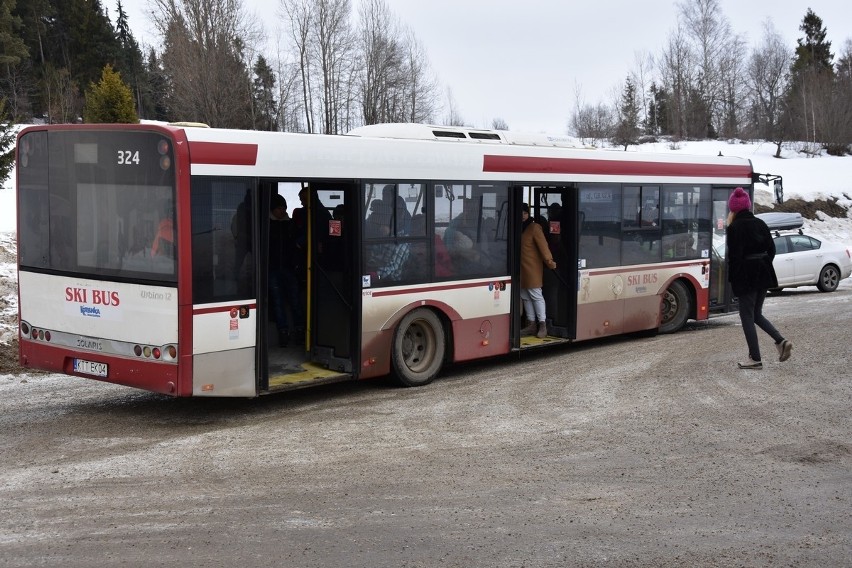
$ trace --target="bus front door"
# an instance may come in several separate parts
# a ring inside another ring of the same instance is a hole
[[[531,213],[542,228],[557,267],[554,271],[544,268],[543,289],[547,314],[549,335],[567,339],[575,339],[576,333],[578,262],[577,190],[564,186],[554,187],[535,187],[533,194],[534,199]]]

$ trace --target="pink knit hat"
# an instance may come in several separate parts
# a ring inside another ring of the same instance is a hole
[[[731,195],[728,202],[730,212],[738,213],[740,211],[751,209],[751,202],[748,194],[744,191],[742,187],[737,187]]]

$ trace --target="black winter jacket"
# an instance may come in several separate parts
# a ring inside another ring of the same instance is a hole
[[[736,214],[735,218],[727,228],[726,237],[728,266],[729,264],[728,279],[736,296],[746,293],[778,287],[776,274],[773,265],[773,260],[776,252],[774,243],[767,225],[746,209]]]

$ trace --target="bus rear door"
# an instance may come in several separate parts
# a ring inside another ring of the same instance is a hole
[[[530,212],[541,225],[557,267],[554,271],[544,268],[543,290],[547,312],[549,335],[566,339],[574,339],[576,334],[578,262],[577,190],[567,186],[552,186],[548,187],[535,187],[533,193],[534,200]]]

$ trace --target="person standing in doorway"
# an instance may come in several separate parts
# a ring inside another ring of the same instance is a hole
[[[528,335],[535,334],[539,339],[547,336],[546,313],[546,307],[542,290],[544,265],[551,269],[557,268],[541,226],[531,218],[528,204],[524,203],[522,207],[522,225],[520,254],[521,260],[520,295],[524,306],[525,324],[521,330],[521,335]]]
[[[739,369],[763,369],[758,338],[755,326],[759,327],[772,337],[779,355],[779,361],[786,361],[791,356],[792,342],[784,338],[768,319],[763,316],[762,310],[767,290],[778,286],[773,260],[776,252],[771,234],[766,224],[752,214],[749,194],[739,187],[734,190],[729,199],[729,215],[726,235],[727,255],[729,266],[729,279],[733,292],[738,298],[739,313],[750,356],[745,362],[738,363]]]
[[[287,347],[290,339],[290,328],[288,314],[292,317],[294,327],[296,331],[296,339],[300,339],[300,330],[306,317],[299,301],[298,284],[292,258],[292,241],[293,237],[290,225],[291,221],[287,213],[287,204],[285,198],[276,192],[271,198],[269,229],[268,295],[278,332],[279,347]]]

